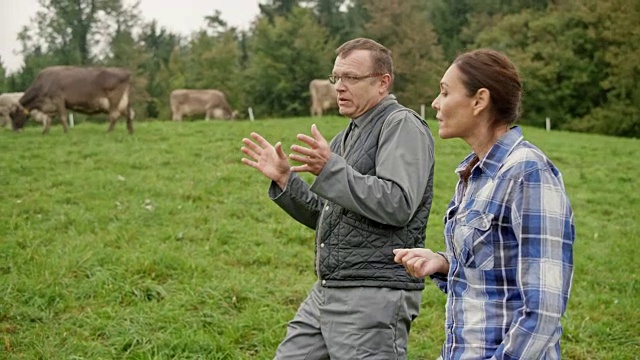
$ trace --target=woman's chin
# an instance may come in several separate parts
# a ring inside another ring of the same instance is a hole
[[[442,139],[447,139],[452,138],[452,135],[445,130],[447,129],[442,129],[441,127],[438,131],[439,137]]]

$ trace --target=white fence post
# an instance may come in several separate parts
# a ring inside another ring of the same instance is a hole
[[[68,114],[69,119],[69,123],[70,127],[74,127],[74,117],[72,112],[69,112],[69,116]]]
[[[249,117],[250,121],[254,121],[254,116],[253,112],[252,107],[249,107],[248,109]]]
[[[546,131],[550,131],[551,127],[551,121],[549,117],[546,117],[545,122],[546,127]]]
[[[423,120],[425,117],[425,104],[421,104],[420,109],[420,115]]]

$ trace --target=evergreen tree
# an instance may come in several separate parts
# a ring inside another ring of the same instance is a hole
[[[310,9],[295,7],[290,15],[274,17],[272,26],[267,18],[263,17],[257,20],[253,35],[249,42],[249,51],[250,55],[243,83],[248,105],[253,107],[258,116],[279,116],[308,115],[310,105],[309,82],[316,78],[326,78],[331,71],[334,58],[335,41],[330,39],[327,30],[319,25]]]
[[[420,106],[424,105],[429,109],[432,101],[439,91],[439,81],[445,69],[446,64],[444,60],[442,49],[438,43],[437,36],[433,28],[428,21],[428,16],[424,3],[418,0],[395,0],[383,1],[369,0],[363,2],[366,10],[371,19],[365,26],[365,35],[381,43],[390,49],[394,60],[395,74],[394,92],[402,104],[419,111]]]
[[[0,93],[8,92],[7,89],[7,83],[6,70],[3,63],[1,56],[0,58]]]

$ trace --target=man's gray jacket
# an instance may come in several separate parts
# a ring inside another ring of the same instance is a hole
[[[336,135],[330,145],[333,154],[311,187],[296,174],[292,172],[284,191],[273,181],[268,194],[277,204],[298,221],[316,231],[316,273],[324,287],[353,287],[357,286],[382,287],[410,290],[423,290],[424,281],[409,276],[403,266],[394,262],[392,250],[396,248],[424,247],[425,231],[432,201],[434,153],[432,136],[426,123],[414,112],[398,104],[393,95],[389,95],[360,117],[353,120],[355,128],[350,136],[350,143],[345,145],[345,129]]]

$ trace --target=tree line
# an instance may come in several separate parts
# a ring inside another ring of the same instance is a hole
[[[489,47],[507,53],[519,67],[524,82],[523,123],[543,127],[548,116],[554,128],[632,137],[640,136],[640,29],[640,2],[624,0],[455,0],[268,0],[259,5],[260,11],[246,31],[230,26],[217,10],[203,17],[202,29],[188,35],[176,34],[157,24],[155,20],[143,21],[138,2],[127,6],[120,0],[39,0],[40,9],[16,37],[25,63],[19,70],[7,75],[0,58],[0,92],[24,91],[42,68],[53,65],[103,65],[127,67],[134,75],[133,100],[138,119],[170,119],[169,94],[175,88],[217,88],[227,93],[231,106],[241,111],[250,107],[258,117],[308,116],[310,104],[308,85],[313,78],[327,78],[332,68],[336,47],[346,40],[362,36],[373,38],[392,50],[396,74],[394,92],[402,103],[417,110],[424,104],[428,108],[439,90],[439,81],[448,64],[460,53],[471,49]]]

